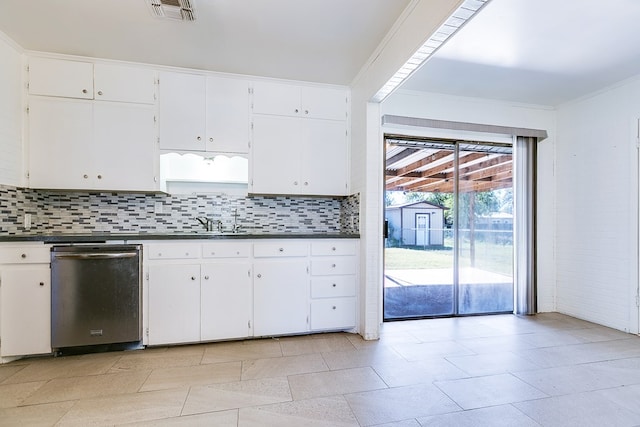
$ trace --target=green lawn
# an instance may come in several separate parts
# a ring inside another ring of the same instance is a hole
[[[385,248],[385,269],[420,269],[453,268],[453,250],[451,246],[445,246],[436,248]],[[475,267],[484,270],[507,275],[513,275],[513,247],[509,245],[481,242],[476,242],[476,256]],[[469,254],[469,243],[465,241],[461,247],[460,266],[462,268],[471,266]]]

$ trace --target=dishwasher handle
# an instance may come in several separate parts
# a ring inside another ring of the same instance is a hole
[[[57,253],[53,255],[55,258],[62,259],[77,259],[81,260],[94,259],[105,259],[128,258],[138,257],[138,252],[115,252],[113,253],[68,253],[70,254]]]

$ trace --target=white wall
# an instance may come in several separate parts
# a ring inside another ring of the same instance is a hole
[[[18,46],[2,33],[0,33],[0,184],[13,185],[18,186],[21,181],[20,176],[22,169],[22,100],[22,56]]]
[[[379,328],[382,321],[382,278],[383,268],[382,261],[383,241],[382,237],[383,215],[382,187],[383,145],[380,130],[380,117],[379,104],[368,102],[375,94],[448,17],[464,0],[413,0],[375,51],[352,83],[351,186],[353,193],[360,193],[360,212],[361,260],[360,272],[361,282],[359,291],[360,299],[360,322],[358,330],[365,339],[375,339],[379,337]]]
[[[538,162],[539,166],[538,187],[538,241],[537,271],[538,289],[538,312],[555,311],[555,264],[554,255],[555,221],[554,155],[556,136],[556,111],[550,107],[510,103],[483,99],[461,97],[419,92],[398,91],[384,101],[380,113],[404,116],[504,126],[547,130],[549,137],[538,144]]]
[[[638,188],[636,139],[640,114],[640,76],[614,87],[558,107],[558,128],[556,154],[557,188],[557,311],[628,332],[638,333],[638,312],[635,301],[638,283],[637,271],[638,267],[637,237],[638,229]]]

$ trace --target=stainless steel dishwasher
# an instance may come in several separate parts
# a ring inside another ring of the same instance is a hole
[[[141,309],[142,245],[104,244],[82,245],[54,246],[51,253],[52,295],[51,317],[52,323],[51,342],[53,349],[104,344],[139,342],[142,337]]]

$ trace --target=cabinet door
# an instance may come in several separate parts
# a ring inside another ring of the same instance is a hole
[[[50,339],[51,335],[51,300],[50,269],[48,265],[25,268],[5,268],[0,273],[0,316],[1,356],[9,356],[50,353],[51,349]]]
[[[148,340],[150,345],[195,342],[200,341],[200,265],[150,265],[149,270],[149,303]]]
[[[159,161],[156,146],[155,114],[153,106],[140,104],[133,104],[106,102],[94,103],[94,161],[95,167],[93,175],[94,181],[93,185],[95,189],[149,191],[153,191],[159,189],[159,182],[156,178]]]
[[[248,81],[216,77],[207,77],[206,136],[206,151],[238,153],[248,153],[249,135],[249,104]]]
[[[347,297],[345,298],[336,298],[320,299],[312,301],[311,306],[311,330],[317,330],[346,329],[355,327],[356,316],[355,297]]]
[[[309,119],[304,121],[304,143],[301,147],[302,152],[301,156],[303,192],[310,195],[346,195],[348,191],[348,177],[347,159],[348,155],[346,129],[345,122],[339,121]]]
[[[302,124],[300,119],[276,116],[253,116],[253,135],[251,151],[251,172],[250,193],[273,194],[299,194],[304,184],[300,179],[300,163]]]
[[[253,113],[286,116],[302,117],[303,113],[300,108],[300,87],[294,85],[266,82],[255,82],[253,90]]]
[[[250,325],[252,310],[251,274],[251,265],[247,262],[231,262],[227,261],[201,265],[201,341],[240,338],[250,336]]]
[[[206,147],[205,143],[206,105],[206,80],[204,76],[181,73],[164,72],[159,75],[160,149],[176,150],[204,151]]]
[[[31,57],[29,60],[29,93],[33,95],[43,95],[61,97],[93,99],[93,64],[87,62],[73,61],[45,58]]]
[[[309,307],[308,297],[309,293],[309,277],[307,273],[307,259],[262,259],[254,261],[254,336],[268,336],[285,334],[300,333],[308,331]]]
[[[150,69],[114,64],[94,64],[94,76],[95,100],[114,101],[137,103],[154,104],[156,99],[155,92],[155,72]]]
[[[83,189],[91,187],[90,181],[93,169],[91,162],[92,157],[92,102],[88,101],[35,97],[31,97],[29,105],[29,185],[33,188],[62,189]]]
[[[301,87],[302,111],[305,117],[345,121],[347,118],[347,91],[339,89],[310,87]]]

